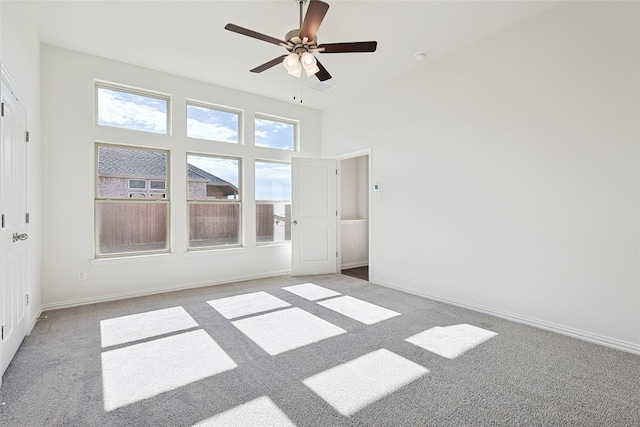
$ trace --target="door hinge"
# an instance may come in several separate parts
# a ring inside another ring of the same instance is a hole
[[[29,303],[29,294],[26,294],[25,297],[25,305],[27,305],[28,307]]]
[[[30,223],[30,215],[29,213],[25,213],[25,223],[28,224]]]
[[[336,216],[338,216],[338,211],[336,209]]]
[[[25,141],[28,142],[30,142],[30,136],[29,131],[26,131]]]
[[[1,103],[0,112],[0,116],[4,117],[4,103]]]
[[[336,250],[336,259],[338,256],[338,252]]]
[[[3,324],[1,331],[1,339],[4,340],[5,334],[5,327]]]
[[[2,214],[1,217],[1,228],[5,228],[5,214]]]

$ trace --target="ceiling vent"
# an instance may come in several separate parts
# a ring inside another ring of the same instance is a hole
[[[308,88],[315,91],[321,92],[325,92],[337,86],[333,84],[325,81],[319,81],[308,87]]]

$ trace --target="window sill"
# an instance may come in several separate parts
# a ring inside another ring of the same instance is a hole
[[[169,259],[173,259],[177,257],[177,254],[173,253],[163,253],[159,254],[152,254],[138,255],[104,258],[97,258],[89,260],[92,266],[103,266],[112,265],[127,264],[149,262],[164,262]]]
[[[241,246],[235,246],[233,247],[226,247],[228,248],[220,247],[216,248],[196,249],[191,249],[184,253],[184,257],[187,258],[197,257],[208,256],[215,254],[226,253],[234,253],[241,252],[245,250],[245,248]]]
[[[291,246],[291,242],[289,241],[285,241],[283,242],[272,242],[256,243],[256,248],[266,248],[281,247],[285,247],[290,248]]]

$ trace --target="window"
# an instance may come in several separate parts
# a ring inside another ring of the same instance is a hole
[[[261,161],[256,161],[255,168],[256,186],[256,243],[291,241],[291,168],[290,164]]]
[[[166,188],[166,182],[164,181],[157,181],[151,180],[150,183],[150,189],[155,190],[165,190]]]
[[[187,154],[187,190],[189,225],[189,249],[234,246],[240,245],[240,202],[241,198],[239,181],[240,171],[240,160],[235,158],[218,157],[203,155]]]
[[[129,188],[132,189],[145,189],[146,187],[146,181],[144,180],[129,180]]]
[[[168,111],[169,97],[162,95],[102,84],[96,84],[97,120],[98,125],[164,134],[168,133],[169,116]]]
[[[292,151],[296,149],[296,130],[297,126],[296,122],[282,119],[276,119],[263,116],[255,116],[255,144],[256,146],[273,148]]]
[[[239,143],[240,139],[240,112],[229,109],[225,109],[192,102],[187,102],[187,137],[233,143]]]
[[[96,195],[96,256],[165,252],[168,251],[168,219],[169,203],[166,191],[156,193],[147,185],[147,181],[166,182],[168,178],[168,152],[157,150],[97,144],[96,153],[97,158]]]

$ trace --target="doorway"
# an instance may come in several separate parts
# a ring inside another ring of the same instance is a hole
[[[340,221],[339,225],[340,263],[341,273],[368,281],[370,277],[370,160],[370,149],[348,154],[339,157],[340,171]]]

